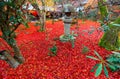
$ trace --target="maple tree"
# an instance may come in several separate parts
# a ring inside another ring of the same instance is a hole
[[[1,38],[5,40],[9,46],[13,49],[14,54],[14,58],[10,53],[11,52],[5,51],[7,50],[1,51],[0,56],[0,57],[2,60],[6,60],[12,67],[16,67],[20,64],[24,62],[24,57],[23,57],[17,44],[15,38],[16,36],[15,31],[19,26],[21,23],[25,24],[27,27],[27,23],[25,21],[24,16],[21,10],[22,3],[23,5],[25,1],[26,0],[7,0],[9,1],[5,0],[1,0],[3,1],[0,1],[0,8],[1,6],[0,11],[0,16],[1,14],[0,19],[1,17],[0,22],[0,29],[2,33],[2,34]]]

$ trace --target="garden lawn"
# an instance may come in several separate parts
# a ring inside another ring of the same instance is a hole
[[[0,60],[0,79],[106,79],[105,75],[104,77],[104,71],[99,77],[95,77],[94,74],[95,73],[90,72],[91,68],[98,62],[91,59],[86,58],[87,55],[91,55],[95,56],[94,51],[95,50],[104,58],[110,54],[112,53],[97,45],[99,44],[98,43],[103,34],[103,30],[99,27],[99,23],[90,21],[79,21],[78,26],[79,24],[79,28],[77,30],[76,25],[73,25],[70,29],[79,35],[76,37],[75,46],[73,49],[70,42],[66,42],[64,43],[59,40],[58,40],[60,35],[62,35],[64,30],[62,21],[58,21],[53,24],[52,25],[52,21],[47,21],[46,24],[46,28],[47,28],[46,32],[38,32],[39,26],[35,26],[35,22],[33,22],[29,23],[30,28],[26,28],[22,25],[16,30],[17,38],[16,36],[17,43],[22,53],[25,58],[26,62],[18,67],[19,68],[14,69],[9,66],[5,61]],[[109,69],[109,79],[120,79],[120,72],[111,72]],[[57,47],[57,56],[49,56],[48,53],[50,52],[49,48],[51,48],[55,43]],[[11,49],[1,38],[0,41],[0,50],[5,50],[3,49],[9,50],[7,49],[11,50]],[[84,46],[88,48],[90,50],[87,52],[82,53],[84,52],[82,50]],[[12,50],[11,53],[13,53]]]

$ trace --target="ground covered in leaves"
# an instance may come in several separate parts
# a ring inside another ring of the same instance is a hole
[[[30,28],[25,28],[22,24],[18,30],[16,31],[17,37],[16,36],[17,43],[22,53],[26,60],[24,64],[21,65],[17,68],[16,69],[10,68],[8,64],[4,61],[0,60],[0,79],[106,79],[103,72],[102,73],[99,77],[96,78],[93,73],[90,72],[91,69],[97,62],[93,60],[89,59],[86,58],[86,55],[91,55],[95,56],[93,52],[94,52],[95,49],[104,59],[109,54],[112,52],[106,50],[103,48],[98,46],[99,39],[100,39],[103,34],[103,30],[100,28],[99,27],[99,23],[90,21],[79,21],[79,28],[76,28],[76,25],[73,25],[70,29],[79,35],[76,37],[75,46],[76,47],[72,48],[71,43],[67,42],[63,43],[58,40],[59,36],[63,34],[63,22],[61,21],[56,22],[53,24],[52,25],[52,21],[47,21],[46,24],[47,31],[45,32],[39,32],[37,31],[39,27],[38,26],[36,27],[34,22],[29,23]],[[50,52],[49,48],[51,48],[55,43],[57,47],[57,56],[49,56],[48,53]],[[111,72],[109,69],[109,74],[110,78],[108,79],[120,79],[120,72]],[[0,40],[0,48],[3,49],[10,49],[5,42],[1,39]],[[88,48],[87,52],[83,52],[85,51],[83,50],[85,47]]]

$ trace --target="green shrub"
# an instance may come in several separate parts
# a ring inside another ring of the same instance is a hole
[[[120,53],[116,52],[112,52],[114,53],[110,55],[105,59],[103,59],[95,50],[94,52],[97,57],[98,58],[91,56],[87,56],[87,58],[88,58],[99,61],[99,63],[95,64],[91,70],[91,72],[95,72],[95,77],[99,76],[101,74],[102,70],[103,70],[106,77],[108,78],[109,77],[107,68],[109,68],[113,71],[117,71],[120,70]]]

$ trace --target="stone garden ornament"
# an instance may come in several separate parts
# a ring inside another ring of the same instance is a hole
[[[60,40],[63,42],[67,42],[70,41],[72,45],[72,47],[74,47],[74,43],[75,37],[73,33],[72,34],[70,28],[73,21],[72,12],[74,12],[74,8],[71,6],[73,5],[67,4],[65,5],[64,6],[64,10],[63,8],[64,16],[62,19],[64,23],[64,34],[60,36]]]

